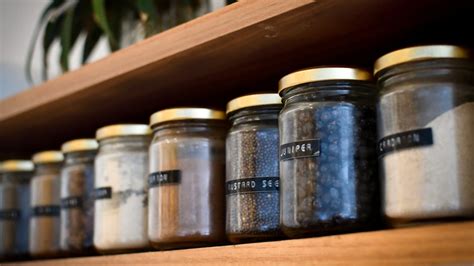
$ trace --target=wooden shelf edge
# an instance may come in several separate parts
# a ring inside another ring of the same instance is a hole
[[[289,1],[267,0],[265,1],[241,1],[178,26],[120,50],[102,59],[70,72],[0,101],[0,121],[6,120],[15,116],[68,96],[80,91],[90,88],[119,76],[125,75],[146,66],[173,56],[208,42],[258,23],[265,20],[308,5],[314,3],[314,0],[295,0]]]
[[[351,265],[387,265],[428,264],[471,265],[474,261],[474,221],[466,221],[446,224],[428,225],[406,228],[356,233],[323,237],[247,244],[168,251],[161,251],[116,255],[23,262],[4,264],[8,265],[86,265],[155,264],[160,265],[169,264],[222,265],[243,264],[248,265],[275,264],[307,264],[330,265],[336,264]]]
[[[348,1],[344,0],[268,0],[248,1],[238,2],[142,41],[102,59],[21,93],[0,101],[0,160],[15,158],[29,158],[33,153],[43,150],[58,149],[63,142],[78,138],[93,137],[96,129],[107,125],[121,123],[147,123],[151,114],[162,109],[179,106],[199,106],[223,109],[227,101],[245,94],[263,91],[276,91],[277,83],[281,77],[295,70],[311,66],[349,64],[368,66],[381,54],[414,42],[427,41],[447,31],[451,32],[455,29],[459,36],[465,37],[470,24],[462,22],[469,19],[474,7],[474,1],[455,0],[450,2],[423,0],[414,1],[404,0],[375,1],[371,0]],[[433,29],[424,34],[419,32],[431,27]]]

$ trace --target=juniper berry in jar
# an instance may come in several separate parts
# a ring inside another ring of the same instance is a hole
[[[376,140],[375,109],[376,92],[369,73],[362,70],[350,68],[316,68],[296,72],[286,76],[280,82],[280,93],[283,97],[284,107],[279,118],[280,128],[280,164],[281,222],[284,233],[290,237],[296,237],[353,231],[371,228],[377,224],[379,213],[379,202],[375,147]]]

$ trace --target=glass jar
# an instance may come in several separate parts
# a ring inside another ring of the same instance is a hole
[[[29,250],[32,256],[39,257],[53,257],[59,255],[60,251],[59,241],[60,225],[60,170],[63,160],[63,154],[58,151],[44,151],[34,155],[32,159],[36,166],[34,175],[31,181],[31,206],[32,210],[30,222]]]
[[[255,94],[237,98],[229,102],[227,110],[232,126],[227,136],[226,143],[226,233],[230,241],[234,243],[257,241],[281,237],[280,225],[279,182],[279,147],[278,116],[282,106],[281,97],[277,94]]]
[[[225,139],[226,131],[225,114],[220,111],[202,108],[177,108],[160,111],[151,116],[151,125],[154,132],[154,136],[150,149],[150,172],[148,180],[149,188],[149,229],[148,236],[154,247],[160,249],[179,248],[204,245],[224,241],[225,237],[225,198],[224,194],[225,166]]]
[[[97,138],[99,142],[99,151],[95,160],[95,193],[94,232],[94,245],[101,253],[115,253],[128,250],[143,250],[149,246],[147,235],[147,207],[148,203],[147,196],[148,150],[151,131],[147,125],[133,124],[124,124],[103,127],[97,131]]]
[[[444,45],[433,45],[408,48],[389,53],[376,61],[375,70],[381,95],[378,106],[379,111],[378,122],[379,143],[378,149],[383,181],[385,215],[395,226],[413,222],[458,217],[474,217],[474,211],[474,137],[474,62],[468,59],[470,52],[460,47]]]
[[[22,160],[9,160],[0,163],[0,177],[1,175],[0,187],[0,259],[7,259],[23,257],[28,254],[29,220],[31,208],[30,207],[30,181],[34,167],[32,161]]]
[[[285,234],[290,237],[296,237],[353,231],[374,228],[377,224],[380,210],[376,158],[376,114],[375,110],[376,90],[369,73],[359,69],[340,67],[324,67],[297,71],[280,79],[280,94],[285,104],[279,117],[280,133],[280,162],[281,224]]]
[[[70,254],[84,254],[93,253],[94,249],[93,244],[94,202],[93,194],[94,188],[94,160],[98,146],[96,139],[79,139],[67,142],[62,145],[62,151],[65,156],[65,161],[61,173],[60,195],[61,201],[61,209],[60,222],[61,226],[60,235],[60,245],[63,253]]]

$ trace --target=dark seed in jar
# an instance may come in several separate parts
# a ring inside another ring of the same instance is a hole
[[[256,185],[258,192],[254,189],[246,192],[240,189],[240,192],[230,193],[228,188],[227,203],[227,233],[231,241],[236,242],[242,242],[248,240],[266,239],[270,237],[277,237],[281,234],[279,228],[279,139],[278,128],[275,121],[275,126],[263,128],[256,130],[242,130],[235,132],[231,132],[228,137],[227,146],[227,184],[238,182],[238,180],[247,180],[251,179]]]
[[[374,106],[357,106],[347,103],[326,103],[312,109],[299,109],[288,112],[281,119],[282,131],[282,144],[290,142],[315,139],[320,139],[320,150],[319,157],[307,157],[281,161],[282,220],[285,233],[292,238],[310,234],[323,234],[336,231],[350,231],[365,226],[370,227],[369,223],[373,222],[378,215],[379,206],[376,157],[375,152],[376,135]]]

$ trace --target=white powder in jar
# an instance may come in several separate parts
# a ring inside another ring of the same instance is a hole
[[[474,216],[474,102],[463,104],[439,116],[428,124],[425,128],[432,128],[434,144],[430,146],[410,148],[390,153],[383,158],[382,163],[385,174],[384,194],[385,200],[384,204],[386,216],[394,221],[456,217]]]
[[[122,250],[144,248],[148,246],[147,227],[147,197],[146,193],[147,187],[146,181],[148,158],[147,150],[140,151],[128,151],[100,154],[96,159],[95,169],[96,173],[95,188],[101,188],[110,187],[112,192],[112,198],[108,199],[100,199],[95,201],[94,244],[99,250],[106,251],[118,251]]]

